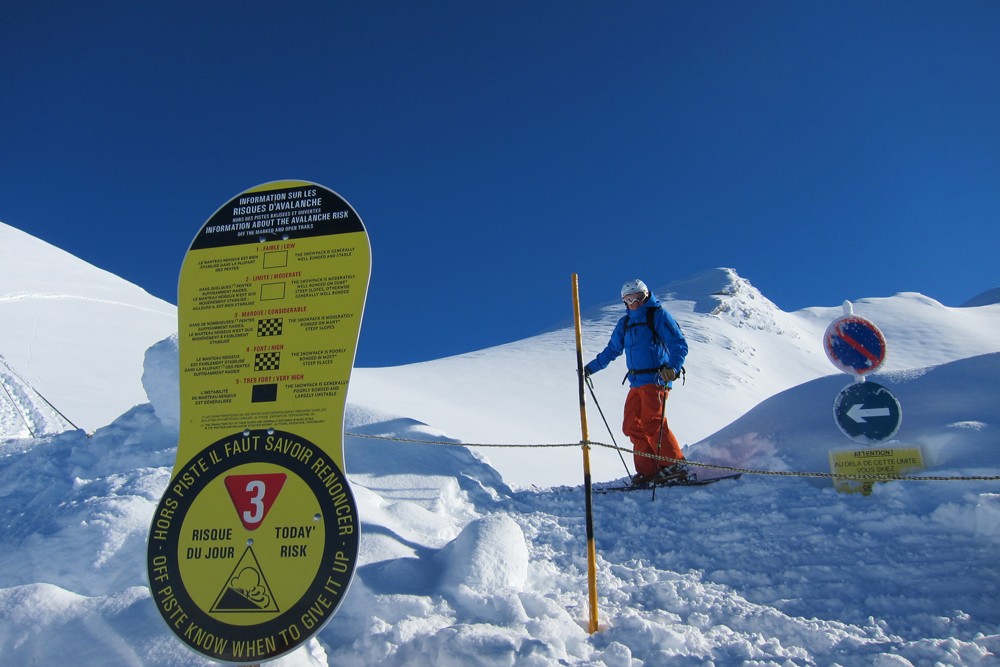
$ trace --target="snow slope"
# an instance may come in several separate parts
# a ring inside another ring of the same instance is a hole
[[[829,323],[844,313],[841,305],[785,313],[731,269],[714,269],[655,290],[676,317],[689,341],[686,384],[672,390],[666,410],[672,427],[682,444],[692,444],[719,430],[768,397],[809,380],[837,373],[823,352],[822,336]],[[377,406],[447,429],[451,436],[469,443],[573,443],[581,440],[574,334],[572,325],[529,339],[469,354],[400,367],[359,369],[352,380],[349,399],[358,405]],[[889,341],[886,371],[904,371],[1000,350],[1000,307],[950,308],[919,294],[905,293],[890,297],[859,300],[854,305],[856,314],[873,320]],[[519,487],[577,484],[582,482],[582,458],[578,449],[532,450],[531,464],[526,464],[523,449],[485,449],[485,455],[510,483]],[[596,397],[619,445],[629,445],[619,429],[626,389],[620,385],[626,371],[623,357],[594,377]],[[583,314],[585,362],[602,349],[625,306],[617,301]],[[624,473],[617,454],[596,450],[591,459],[595,479],[608,479]],[[589,439],[609,444],[610,437],[590,394]],[[835,394],[821,400],[816,407],[830,412]],[[840,437],[832,418],[826,426]],[[567,289],[567,315],[573,314]]]
[[[154,297],[138,287],[0,221],[0,362],[0,381],[7,385],[28,383],[79,428],[92,432],[146,399],[140,380],[145,349],[176,330],[176,307]],[[0,435],[13,435],[25,426],[19,417],[13,418],[14,432],[7,430],[12,424],[5,413]],[[6,403],[5,412],[11,410],[10,399],[0,391],[0,403]]]
[[[646,492],[595,497],[601,631],[590,637],[582,628],[587,615],[582,497],[579,487],[515,492],[467,447],[372,440],[350,436],[347,454],[364,532],[359,570],[341,611],[309,645],[279,661],[286,665],[490,665],[831,664],[852,665],[993,664],[1000,647],[996,550],[1000,544],[1000,495],[997,481],[901,482],[878,485],[871,497],[841,495],[809,479],[756,475],[702,489],[661,489],[654,504]],[[209,665],[182,646],[158,617],[143,581],[146,528],[172,464],[171,434],[150,405],[135,408],[88,439],[78,431],[36,440],[32,448],[1,458],[0,651],[15,664],[49,664],[71,653],[79,665]],[[812,432],[812,420],[773,419],[794,414],[840,384],[826,377],[774,397],[689,454],[694,460],[723,460],[777,470],[821,460],[831,441]],[[933,446],[934,475],[1000,474],[996,442],[1000,408],[986,398],[975,402],[945,401],[914,432],[915,439]],[[1000,353],[881,379],[904,397],[949,395],[1000,371]],[[447,434],[408,418],[352,407],[347,426],[352,433],[447,441]],[[781,422],[763,449],[758,441]]]
[[[594,496],[600,631],[587,635],[586,546],[581,487],[529,488],[537,469],[547,469],[549,455],[579,466],[579,450],[518,449],[505,465],[487,465],[507,451],[464,446],[470,434],[491,444],[519,434],[531,443],[544,433],[552,442],[577,440],[578,420],[562,416],[562,395],[577,418],[572,340],[563,330],[471,355],[393,369],[358,369],[350,391],[346,461],[362,521],[361,557],[355,580],[337,616],[308,644],[277,662],[283,665],[608,665],[991,665],[1000,663],[1000,567],[1000,448],[996,447],[1000,411],[993,378],[1000,372],[1000,352],[990,348],[1000,305],[950,310],[921,295],[907,294],[855,304],[881,326],[890,342],[890,365],[876,380],[892,389],[904,408],[898,443],[922,447],[931,477],[994,477],[877,484],[871,496],[837,494],[825,479],[757,474],[703,488],[666,490]],[[153,509],[168,481],[176,437],[176,343],[169,338],[149,347],[134,377],[118,378],[121,388],[140,380],[150,401],[127,407],[88,437],[83,431],[0,437],[0,652],[3,664],[150,665],[211,665],[184,647],[159,619],[145,582],[145,539]],[[828,450],[850,446],[831,420],[832,402],[847,376],[831,375],[815,339],[840,307],[782,313],[731,271],[711,271],[676,286],[672,305],[700,353],[687,385],[671,396],[671,415],[706,433],[686,451],[690,459],[771,471],[824,470]],[[596,351],[618,313],[615,305],[587,314],[588,350]],[[42,323],[81,316],[69,299],[35,300]],[[615,416],[620,374],[608,369],[598,386],[605,412]],[[610,460],[604,480],[624,475],[616,453],[595,449],[594,457]],[[92,328],[75,325],[73,349],[90,348]],[[561,408],[553,413],[530,405],[544,397]],[[31,368],[51,367],[56,362],[35,357]],[[146,320],[142,309],[122,308],[136,320]],[[448,443],[430,445],[367,436]],[[505,415],[486,425],[478,417]],[[42,327],[36,337],[56,336]]]

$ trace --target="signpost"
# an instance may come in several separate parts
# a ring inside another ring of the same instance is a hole
[[[307,641],[329,621],[347,593],[357,560],[361,526],[346,475],[343,452],[343,429],[347,387],[353,366],[370,273],[370,249],[366,230],[354,209],[334,192],[307,181],[279,181],[252,188],[234,197],[210,217],[195,237],[181,269],[178,291],[181,420],[177,455],[172,477],[154,515],[148,540],[147,571],[154,604],[172,631],[190,648],[216,661],[255,663],[284,655]]]
[[[902,417],[900,403],[885,386],[866,380],[867,375],[880,369],[885,362],[887,351],[886,338],[874,323],[854,314],[850,301],[844,303],[844,315],[830,324],[824,335],[824,347],[830,361],[843,372],[854,376],[855,382],[843,389],[835,399],[833,410],[835,421],[843,434],[854,441],[867,445],[876,445],[895,437],[900,427]],[[920,448],[891,448],[881,447],[878,449],[831,451],[829,456],[831,472],[835,475],[834,484],[837,491],[870,493],[876,479],[860,479],[841,476],[846,474],[896,476],[905,471],[924,469]]]

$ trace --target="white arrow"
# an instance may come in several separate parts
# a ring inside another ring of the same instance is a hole
[[[861,404],[854,404],[847,412],[847,416],[857,423],[866,423],[866,418],[875,417],[888,417],[892,415],[888,407],[864,409]]]

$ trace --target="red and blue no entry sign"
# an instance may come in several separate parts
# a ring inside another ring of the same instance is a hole
[[[876,371],[882,366],[885,360],[887,348],[885,339],[881,331],[870,321],[861,317],[850,315],[836,320],[828,327],[824,339],[825,350],[830,361],[843,372],[860,376]]]

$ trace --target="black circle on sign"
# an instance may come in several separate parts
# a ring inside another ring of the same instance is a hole
[[[278,636],[315,604],[331,581],[336,584],[339,594],[323,620],[290,642],[277,644],[273,653],[255,655],[254,660],[270,660],[297,648],[321,630],[337,611],[346,594],[356,566],[360,537],[360,523],[357,519],[357,507],[346,478],[328,454],[306,439],[285,431],[262,429],[236,433],[220,439],[194,456],[192,462],[200,457],[213,459],[211,474],[198,475],[180,498],[172,493],[173,479],[156,509],[152,522],[147,550],[147,573],[154,604],[173,632],[190,648],[213,659],[231,662],[246,662],[246,655],[233,655],[233,640],[251,642],[267,637]],[[217,620],[201,609],[188,593],[181,576],[178,549],[181,530],[187,513],[200,492],[212,481],[231,469],[250,463],[272,463],[298,475],[316,495],[324,521],[337,516],[337,506],[346,503],[355,519],[353,532],[345,537],[330,528],[326,532],[326,541],[316,576],[300,599],[274,618],[254,625],[234,625]],[[250,456],[244,454],[224,455],[223,445],[235,439],[255,436],[262,438],[272,436],[293,439],[312,452],[307,460],[313,463],[322,457],[343,484],[344,498],[337,503],[325,485],[306,462],[275,449],[261,449]],[[172,624],[170,612],[161,607],[153,583],[164,575],[171,584],[171,593],[192,622],[205,632],[228,640],[223,650],[206,649]],[[158,518],[166,507],[173,510],[164,540],[152,539]],[[166,564],[154,568],[154,559],[166,556]],[[336,558],[338,553],[347,557],[346,566]]]

